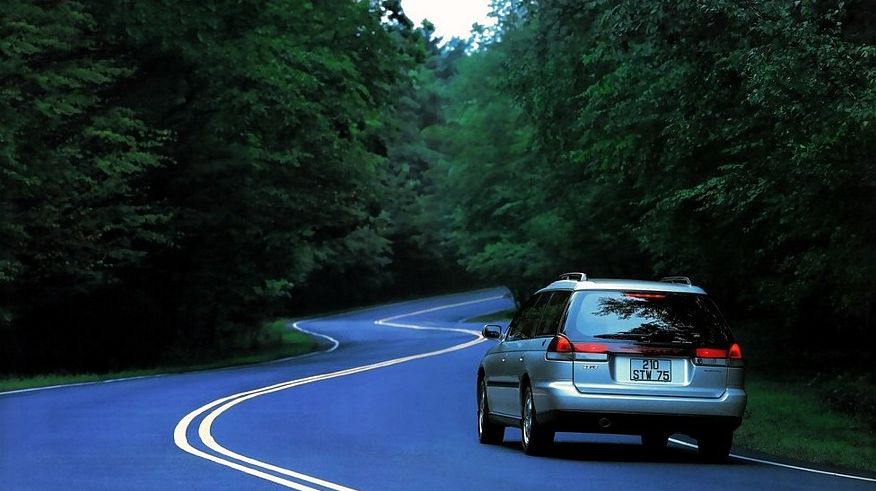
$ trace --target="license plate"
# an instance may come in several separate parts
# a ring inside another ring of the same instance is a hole
[[[630,380],[636,382],[672,382],[671,365],[671,360],[663,359],[642,359],[636,358],[630,360]]]

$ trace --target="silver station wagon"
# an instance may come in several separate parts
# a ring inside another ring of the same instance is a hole
[[[740,425],[746,404],[742,353],[717,307],[701,288],[692,285],[687,277],[671,277],[658,281],[588,279],[584,273],[569,273],[534,294],[518,312],[503,335],[501,326],[485,325],[482,335],[499,341],[483,357],[477,374],[478,432],[480,443],[501,444],[506,426],[521,427],[523,450],[528,454],[540,454],[550,446],[557,431],[641,435],[643,445],[654,452],[665,448],[671,434],[682,433],[697,439],[700,456],[709,461],[724,461],[729,455],[734,430]]]

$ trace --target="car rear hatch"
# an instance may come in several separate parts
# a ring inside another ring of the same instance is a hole
[[[580,291],[573,296],[562,334],[571,341],[574,351],[573,382],[580,392],[600,394],[710,398],[720,398],[726,391],[728,383],[729,352],[734,343],[729,328],[715,305],[705,294],[620,291]]]

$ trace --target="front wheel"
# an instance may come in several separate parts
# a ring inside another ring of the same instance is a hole
[[[477,417],[478,439],[481,444],[498,444],[502,443],[504,435],[504,427],[490,421],[489,414],[489,407],[487,398],[485,382],[482,378],[478,384],[478,408]]]
[[[547,448],[553,443],[555,432],[549,431],[538,424],[536,411],[531,388],[527,386],[524,395],[522,413],[522,446],[525,453],[529,455],[538,455],[544,453]]]
[[[719,463],[726,461],[728,459],[732,446],[733,432],[724,430],[705,434],[698,438],[698,450],[700,458],[706,462]]]

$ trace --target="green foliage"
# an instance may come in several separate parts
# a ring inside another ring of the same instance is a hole
[[[150,368],[141,368],[99,373],[78,373],[75,367],[68,367],[67,371],[22,377],[12,376],[0,376],[0,392],[51,386],[88,383],[117,379],[154,376],[164,374],[179,373],[261,363],[309,353],[319,348],[319,339],[288,327],[289,320],[279,320],[262,325],[260,329],[249,332],[247,338],[238,338],[224,346],[222,352],[218,353],[206,351],[165,353],[158,362],[150,362]],[[55,349],[48,345],[46,349]]]
[[[441,135],[448,155],[433,166],[434,192],[423,200],[437,210],[444,230],[436,232],[468,269],[530,287],[563,270],[584,270],[601,276],[689,274],[733,308],[761,308],[788,325],[801,322],[803,328],[823,322],[846,334],[872,335],[876,264],[872,253],[876,242],[876,168],[873,164],[876,65],[873,22],[876,12],[867,2],[709,2],[681,1],[628,2],[516,1],[493,2],[500,22],[490,44],[463,62],[447,96],[455,118],[435,133]],[[437,206],[448,195],[451,205]]]
[[[123,61],[107,56],[96,38],[95,20],[78,2],[60,2],[52,8],[43,8],[39,3],[14,1],[7,5],[2,22],[0,48],[5,61],[0,67],[0,185],[3,191],[0,219],[2,247],[0,251],[0,288],[27,288],[47,282],[64,282],[79,290],[117,281],[117,271],[142,259],[150,245],[169,242],[164,227],[168,217],[160,203],[149,202],[141,184],[145,174],[167,165],[160,151],[169,133],[146,125],[137,111],[111,103],[109,93],[134,71]],[[7,321],[11,319],[10,304],[2,303]]]
[[[446,110],[446,120],[425,130],[426,139],[429,145],[442,151],[428,172],[429,192],[420,199],[420,240],[445,250],[459,258],[460,263],[475,275],[518,287],[522,280],[531,280],[541,274],[540,263],[545,260],[538,235],[531,233],[541,220],[550,220],[549,212],[533,218],[527,226],[521,226],[531,203],[540,201],[541,196],[519,191],[538,180],[524,171],[531,165],[527,147],[531,132],[527,125],[520,125],[520,111],[513,106],[509,97],[498,89],[498,78],[504,58],[500,51],[478,51],[457,63],[459,74],[442,90],[442,96],[451,101]],[[526,264],[525,268],[507,269],[508,264]]]
[[[764,379],[756,374],[750,374],[746,383],[749,401],[745,419],[742,425],[734,434],[734,445],[769,454],[786,456],[798,460],[837,465],[871,471],[875,470],[874,459],[876,455],[876,434],[864,418],[841,414],[820,399],[811,386],[796,380],[779,383]],[[863,387],[846,383],[846,389],[854,392]]]
[[[306,0],[174,2],[162,0],[116,2],[96,1],[6,2],[0,28],[0,47],[4,60],[0,72],[0,241],[0,294],[2,370],[63,367],[103,370],[154,360],[166,349],[208,349],[247,335],[309,288],[311,275],[342,275],[353,269],[372,277],[391,261],[390,218],[382,200],[388,167],[383,134],[397,91],[422,57],[422,40],[396,3],[334,2],[317,6]],[[45,335],[69,349],[40,350]],[[350,281],[343,288],[354,289],[368,282]],[[152,332],[147,344],[134,331]],[[324,284],[323,295],[335,289]]]
[[[397,1],[213,0],[202,2],[81,0],[9,1],[0,26],[0,370],[64,367],[104,370],[157,360],[167,350],[213,349],[252,336],[260,322],[288,308],[313,310],[320,302],[365,301],[391,289],[413,292],[468,283],[505,283],[521,296],[560,271],[582,270],[603,276],[692,275],[734,311],[753,307],[801,330],[825,325],[844,336],[872,335],[876,266],[876,172],[872,157],[876,152],[876,10],[868,2],[763,2],[494,0],[497,27],[477,29],[471,40],[436,40],[431,23],[415,29]],[[45,336],[70,349],[41,350]]]

